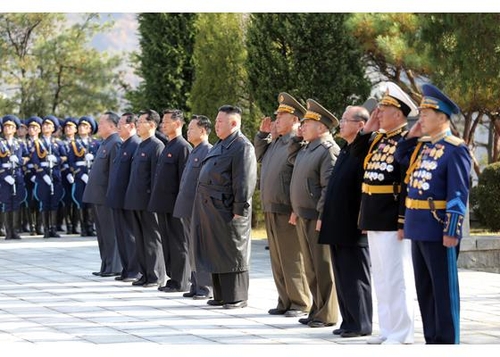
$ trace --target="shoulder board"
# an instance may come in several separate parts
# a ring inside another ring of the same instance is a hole
[[[452,135],[444,137],[444,141],[445,141],[455,146],[459,146],[460,144],[464,143],[464,140],[455,136]]]
[[[329,141],[325,141],[321,143],[322,146],[327,149],[331,148],[333,145],[333,143]]]

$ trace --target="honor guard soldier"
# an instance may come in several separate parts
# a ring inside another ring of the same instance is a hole
[[[42,122],[42,138],[36,139],[31,150],[31,162],[33,163],[36,174],[34,193],[41,205],[41,210],[43,214],[44,238],[56,237],[60,237],[56,230],[57,210],[60,202],[64,194],[61,178],[61,174],[60,170],[62,165],[67,158],[66,150],[62,142],[52,137],[52,133],[59,127],[59,121],[54,115],[49,115],[44,118]]]
[[[28,217],[30,228],[30,235],[43,234],[42,223],[42,215],[40,211],[40,205],[34,194],[34,189],[36,176],[36,172],[33,164],[31,160],[31,155],[34,145],[35,140],[38,140],[41,132],[42,119],[36,115],[26,120],[26,123],[28,127],[28,134],[26,140],[26,145],[29,157],[29,159],[25,166],[25,171],[24,175],[25,181],[25,186],[27,191]]]
[[[29,161],[29,153],[27,150],[27,135],[28,131],[27,120],[20,119],[20,125],[17,131],[17,137],[20,143],[23,148],[23,152],[27,155],[24,165],[22,165],[23,177],[23,181],[27,169],[26,162]],[[20,209],[19,220],[20,232],[31,232],[31,229],[28,203],[27,196],[21,203]]]
[[[377,301],[380,335],[369,338],[367,344],[408,344],[414,341],[414,315],[413,311],[414,295],[414,286],[409,241],[403,239],[404,210],[405,191],[402,187],[402,177],[406,169],[400,166],[394,156],[398,142],[407,132],[407,117],[416,115],[417,107],[406,93],[394,83],[389,82],[381,100],[362,130],[353,141],[353,154],[362,159],[364,168],[359,223],[359,228],[367,233],[373,280]]]
[[[27,156],[26,150],[21,141],[14,137],[15,134],[20,125],[20,121],[15,115],[7,115],[2,118],[2,128],[4,136],[0,141],[0,202],[2,203],[5,214],[6,239],[20,239],[19,231],[18,218],[21,202],[25,200],[26,196],[26,192],[22,168]]]
[[[318,243],[318,239],[327,186],[340,149],[334,140],[331,131],[339,125],[338,119],[321,105],[312,99],[307,99],[307,110],[301,121],[301,130],[303,139],[307,144],[302,147],[296,155],[292,174],[290,185],[290,192],[292,211],[290,218],[290,223],[296,226],[298,236],[304,260],[307,278],[312,296],[312,306],[308,317],[299,319],[299,322],[314,328],[332,326],[336,324],[338,320],[339,311],[333,271],[329,247]]]
[[[90,136],[97,132],[97,124],[93,118],[88,116],[82,116],[78,122],[78,138],[71,142],[68,154],[68,161],[71,171],[74,176],[74,183],[72,189],[72,197],[80,214],[81,230],[81,236],[95,236],[94,224],[92,218],[91,204],[82,202],[82,196],[88,181],[89,174],[93,164],[95,156],[99,147],[99,142]]]
[[[77,228],[79,219],[79,212],[75,203],[73,200],[72,194],[74,181],[74,177],[69,164],[71,155],[70,152],[73,146],[73,143],[76,139],[78,119],[73,117],[67,117],[62,124],[62,129],[64,134],[64,138],[62,141],[68,154],[68,160],[63,165],[61,171],[63,186],[65,194],[63,200],[63,220],[65,221],[67,234],[78,234]]]
[[[450,128],[451,116],[460,112],[458,106],[437,88],[429,84],[423,84],[422,89],[423,97],[419,108],[420,112],[419,120],[411,129],[406,140],[401,141],[396,152],[396,159],[410,166],[406,173],[407,190],[405,223],[404,227],[405,237],[411,239],[416,290],[422,319],[424,336],[427,344],[458,344],[460,335],[459,321],[460,307],[457,261],[464,217],[468,200],[471,165],[471,156],[467,146],[461,139],[452,135]]]
[[[288,160],[289,143],[296,137],[298,128],[306,110],[297,100],[287,93],[283,92],[278,95],[278,106],[276,113],[275,128],[279,137],[272,140],[271,117],[264,118],[254,140],[257,160],[261,162],[260,179],[260,189],[261,201],[265,217],[266,229],[268,239],[271,264],[274,280],[278,294],[277,306],[267,312],[272,315],[283,315],[287,317],[299,317],[308,314],[312,303],[304,265],[304,261],[296,228],[288,222],[292,209],[290,201],[290,183],[293,167]]]

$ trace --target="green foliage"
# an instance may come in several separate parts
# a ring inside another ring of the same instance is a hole
[[[249,79],[248,83],[250,94],[258,108],[267,115],[273,114],[277,106],[277,95],[284,90],[304,103],[307,98],[315,99],[339,117],[347,105],[361,103],[368,95],[370,85],[365,75],[365,70],[361,62],[361,54],[345,25],[346,21],[350,15],[345,14],[309,13],[307,14],[251,14],[246,41],[248,53],[247,67]]]
[[[136,111],[147,108],[151,108],[160,112],[168,108],[174,108],[189,112],[188,102],[194,74],[193,57],[195,30],[194,25],[197,15],[188,13],[177,14],[171,13],[143,13],[138,15],[139,29],[139,40],[141,51],[135,55],[134,61],[137,65],[136,72],[143,80],[135,91],[128,92],[126,96],[131,106],[130,110]]]
[[[87,114],[95,115],[103,110],[117,106],[117,88],[121,74],[116,70],[121,61],[120,56],[113,56],[90,49],[89,42],[98,33],[105,32],[113,23],[99,24],[99,16],[95,14],[84,15],[81,21],[70,27],[66,26],[65,17],[61,14],[35,14],[0,14],[0,49],[3,57],[0,66],[0,85],[9,88],[7,95],[0,103],[0,110],[17,113],[21,118],[36,115],[43,116],[51,113],[61,117],[69,115],[76,116]]]
[[[500,162],[499,162],[486,166],[479,177],[478,185],[471,191],[471,206],[480,222],[492,231],[496,231],[500,230],[500,206],[498,203],[500,195]]]
[[[253,124],[248,121],[248,103],[245,86],[246,74],[244,67],[244,62],[246,58],[246,52],[244,44],[243,23],[243,18],[242,14],[218,13],[200,14],[196,22],[196,33],[194,51],[195,76],[193,84],[189,103],[193,113],[206,115],[213,121],[220,106],[226,104],[237,105],[246,110],[243,118],[242,131],[249,136],[254,134]],[[215,133],[212,133],[212,141],[216,140]]]

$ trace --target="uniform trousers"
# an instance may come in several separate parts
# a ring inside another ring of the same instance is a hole
[[[167,284],[171,287],[183,291],[187,291],[189,287],[191,271],[189,260],[187,236],[186,238],[182,224],[179,218],[173,217],[172,213],[157,213],[159,229],[160,232],[165,266],[167,274],[171,279]]]
[[[312,304],[310,292],[306,276],[306,269],[300,244],[296,228],[288,222],[290,215],[270,212],[265,212],[265,219],[272,271],[278,294],[278,303],[276,308],[280,310],[286,311],[291,309],[309,312]]]
[[[338,320],[339,310],[333,272],[330,250],[328,246],[318,243],[319,232],[315,230],[316,224],[316,220],[311,220],[298,217],[296,227],[305,263],[305,267],[309,267],[306,272],[309,288],[313,298],[313,302],[309,317],[314,320],[320,321],[326,324],[336,324]]]
[[[108,207],[100,204],[93,204],[92,207],[94,212],[98,244],[101,260],[101,264],[100,273],[120,273],[122,269],[116,242],[115,229],[112,210]]]
[[[377,299],[377,304],[380,332],[381,336],[388,340],[403,343],[414,343],[414,311],[413,307],[415,295],[413,271],[411,257],[411,242],[406,239],[399,241],[397,237],[397,231],[367,231],[372,269],[373,282]]]
[[[193,236],[191,233],[191,218],[180,218],[183,225],[185,235],[188,239],[188,248],[189,258],[191,270],[191,283],[190,292],[199,295],[206,295],[208,298],[213,296],[212,278],[210,273],[202,269],[200,265],[196,261],[196,249],[198,249],[195,245],[195,241]]]
[[[443,246],[442,242],[412,241],[412,255],[414,268],[416,291],[423,324],[424,337],[427,344],[460,344],[460,330],[459,326],[460,316],[460,302],[457,263],[459,248],[455,247],[448,248]]]
[[[133,218],[132,211],[121,209],[112,209],[113,217],[115,224],[116,239],[118,252],[122,266],[121,277],[124,278],[138,278],[140,274],[139,271],[139,267],[137,255],[135,236],[133,235],[131,222]]]
[[[212,273],[214,300],[221,300],[225,303],[231,303],[248,300],[249,278],[249,271],[240,271],[242,272],[218,273]]]
[[[163,287],[166,280],[166,273],[161,240],[158,224],[157,217],[155,213],[143,210],[133,210],[131,218],[132,230],[136,240],[136,245],[139,268],[142,275],[141,280],[145,283],[156,283]]]
[[[373,312],[371,286],[370,264],[369,249],[367,246],[345,246],[333,244],[330,247],[336,287],[342,321],[340,328],[346,331],[359,333],[363,335],[370,335],[372,332],[372,322]]]

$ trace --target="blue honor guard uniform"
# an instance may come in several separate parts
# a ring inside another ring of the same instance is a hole
[[[452,135],[451,130],[447,129],[432,137],[412,138],[401,141],[396,152],[396,160],[410,164],[405,179],[407,186],[406,208],[404,229],[406,237],[412,240],[412,257],[414,266],[416,290],[422,317],[425,341],[429,344],[443,343],[452,344],[459,344],[459,313],[460,309],[457,261],[459,250],[459,245],[448,247],[444,245],[444,239],[454,238],[460,240],[462,236],[462,228],[468,199],[471,158],[468,148],[462,140]],[[431,109],[446,114],[448,121],[452,114],[459,112],[459,107],[434,86],[426,84],[422,87],[423,99],[419,109]]]

